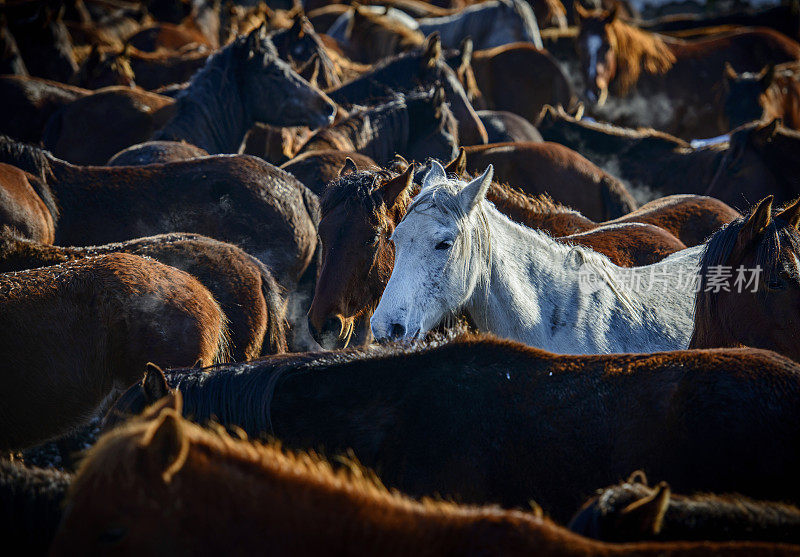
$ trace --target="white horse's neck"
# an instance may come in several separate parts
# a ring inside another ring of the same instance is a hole
[[[701,248],[690,248],[654,265],[632,269],[618,268],[604,256],[586,248],[574,248],[558,242],[543,232],[529,229],[514,223],[487,202],[483,202],[490,235],[491,259],[488,282],[480,282],[465,308],[480,329],[559,353],[595,353],[676,349],[686,347],[691,333],[694,293],[677,287],[680,276],[697,271]],[[581,265],[583,270],[591,270],[605,282],[594,294],[581,289]],[[632,273],[643,281],[641,288],[628,289],[620,278],[630,279]],[[651,274],[672,276],[664,285],[649,283]]]

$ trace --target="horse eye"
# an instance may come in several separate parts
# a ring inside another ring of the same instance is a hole
[[[453,244],[449,241],[446,240],[439,242],[435,247],[436,250],[444,250],[449,249],[452,245]]]
[[[105,544],[113,544],[118,542],[122,540],[127,534],[127,528],[123,527],[114,527],[106,530],[101,533],[98,537],[98,542]]]

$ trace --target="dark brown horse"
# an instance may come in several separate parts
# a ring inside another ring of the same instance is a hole
[[[446,97],[454,116],[458,120],[460,142],[466,145],[485,144],[487,139],[486,131],[470,103],[463,87],[444,59],[442,53],[441,42],[437,34],[432,34],[420,49],[391,58],[375,65],[370,71],[334,90],[328,92],[329,96],[337,103],[344,106],[369,105],[375,98],[384,98],[394,92],[402,93],[420,88],[427,89],[439,82],[445,89]]]
[[[249,129],[258,121],[276,126],[300,126],[323,127],[332,122],[336,108],[327,97],[294,72],[278,55],[263,26],[244,36],[240,37],[210,58],[204,68],[193,77],[191,84],[178,95],[175,116],[152,139],[190,143],[212,154],[225,153],[237,153]]]
[[[280,167],[297,178],[312,191],[319,196],[323,195],[327,185],[338,177],[349,159],[354,163],[357,170],[379,170],[378,165],[370,158],[359,153],[336,150],[314,150],[298,155]]]
[[[606,119],[622,125],[649,126],[687,139],[715,137],[728,131],[720,128],[718,116],[724,77],[724,63],[729,62],[742,71],[758,71],[767,64],[800,59],[800,45],[781,34],[767,28],[745,29],[719,36],[691,41],[670,39],[638,29],[620,20],[616,10],[588,12],[579,7],[580,29],[578,44],[586,87],[586,98],[599,105],[591,107]],[[616,101],[604,112],[602,105],[608,96]],[[697,87],[697,76],[703,76],[705,86]]]
[[[9,30],[6,24],[5,18],[0,18],[0,74],[7,75],[28,76],[29,74],[15,39]]]
[[[0,507],[0,535],[10,546],[22,548],[30,555],[46,555],[60,522],[63,512],[63,507],[71,479],[70,475],[56,470],[30,467],[21,464],[0,459],[0,499],[3,503]]]
[[[0,449],[15,450],[57,437],[86,422],[116,389],[125,389],[135,381],[148,361],[187,365],[199,360],[207,364],[227,360],[228,335],[224,315],[212,296],[198,281],[184,272],[157,262],[128,254],[109,254],[36,269],[0,275],[0,305],[3,324],[0,343],[4,357],[0,382],[5,395],[0,403],[0,412],[4,417],[0,430]]]
[[[736,73],[730,65],[726,66],[726,81],[724,111],[730,128],[735,128],[755,120],[772,120],[779,117],[787,128],[800,130],[800,77],[797,64],[782,64],[778,66],[767,66],[757,73],[753,72]]]
[[[206,555],[218,554],[247,555],[262,552],[266,542],[272,555],[308,556],[326,554],[405,556],[474,555],[569,557],[636,555],[644,556],[721,555],[790,555],[798,546],[750,543],[730,544],[701,542],[616,546],[582,538],[542,517],[542,512],[505,511],[495,507],[471,507],[430,500],[419,502],[385,488],[371,472],[350,461],[337,468],[313,454],[290,454],[275,445],[254,444],[218,430],[206,430],[181,418],[182,404],[180,395],[172,395],[147,410],[147,415],[105,436],[89,454],[70,490],[68,508],[53,547],[52,555],[99,554],[111,549],[115,553],[135,555],[158,553],[171,545],[179,554]],[[213,500],[217,512],[209,513],[203,504]],[[170,532],[168,541],[156,534],[159,530]],[[303,527],[312,522],[316,528]]]
[[[135,88],[116,86],[102,89],[73,101],[54,113],[48,122],[42,137],[42,144],[56,156],[75,164],[102,165],[118,152],[132,145],[146,141],[172,118],[176,111],[176,104],[171,98]]]
[[[572,207],[594,220],[605,220],[620,217],[637,208],[637,203],[621,182],[592,163],[576,152],[560,144],[546,142],[542,143],[508,143],[466,147],[466,169],[472,174],[486,168],[490,163],[494,166],[496,180],[522,189],[526,193],[533,195],[547,193],[557,201]]]
[[[768,124],[752,123],[733,131],[729,141],[696,148],[684,141],[664,133],[651,130],[636,130],[576,119],[563,112],[547,108],[538,126],[545,139],[563,144],[579,152],[596,164],[614,173],[643,198],[651,198],[663,195],[692,193],[712,196],[730,205],[741,207],[772,192],[781,201],[788,201],[800,196],[800,192],[794,160],[790,154],[793,144],[791,132],[780,129],[776,122]]]
[[[399,96],[380,105],[351,112],[348,118],[312,135],[300,149],[298,155],[320,150],[354,151],[367,156],[380,165],[387,165],[397,153],[410,160],[422,160],[431,157],[447,160],[455,156],[458,145],[458,124],[446,104],[446,94],[444,88],[438,87],[432,91],[422,91]]]
[[[420,47],[425,41],[425,35],[418,30],[412,29],[406,25],[383,15],[373,13],[357,6],[353,11],[346,32],[346,40],[344,44],[344,52],[351,59],[361,63],[371,64]]]
[[[315,58],[319,63],[319,68],[316,78],[317,85],[324,91],[341,85],[342,73],[335,61],[328,52],[320,36],[316,33],[312,24],[302,12],[298,12],[294,19],[290,28],[272,33],[270,38],[274,45],[280,58],[290,63],[293,69],[298,72],[305,67]]]
[[[21,141],[36,143],[41,141],[43,132],[50,116],[60,108],[77,99],[91,93],[90,91],[38,78],[8,75],[0,75],[0,133]]]
[[[330,184],[323,196],[319,233],[322,251],[322,261],[314,296],[309,312],[309,328],[319,343],[326,347],[347,343],[357,324],[369,318],[387,283],[394,263],[394,249],[388,237],[404,215],[408,203],[418,188],[411,180],[411,167],[399,175],[385,171],[358,172],[352,163],[343,169],[341,179]],[[554,203],[547,198],[534,198],[504,186],[493,184],[486,197],[512,219],[524,225],[545,230],[565,242],[588,246],[610,257],[616,264],[627,266],[650,264],[686,246],[669,233],[651,224],[620,224],[599,226],[576,212]],[[448,171],[457,172],[460,158],[448,165]]]
[[[271,269],[282,286],[291,289],[308,266],[316,248],[317,197],[289,174],[254,157],[242,155],[209,157],[167,164],[136,167],[88,167],[71,165],[54,157],[46,151],[7,140],[0,140],[0,161],[15,164],[45,181],[60,211],[54,242],[63,245],[89,245],[106,243],[179,230],[198,233],[237,245],[258,258]]]
[[[205,370],[177,370],[167,374],[160,390],[151,388],[155,378],[145,379],[149,391],[161,394],[168,386],[183,393],[185,415],[202,423],[217,415],[226,427],[241,427],[250,437],[272,435],[290,447],[323,447],[327,455],[348,451],[363,464],[374,469],[387,484],[417,496],[433,492],[465,502],[492,502],[507,506],[525,506],[532,498],[556,520],[567,520],[598,486],[609,485],[636,468],[670,483],[677,491],[738,491],[751,497],[800,501],[800,481],[796,475],[800,449],[794,441],[800,429],[800,365],[775,353],[751,349],[728,349],[600,356],[558,356],[512,342],[483,337],[469,337],[432,345],[375,347],[362,351],[270,357],[253,364],[225,365]],[[140,383],[123,395],[108,415],[112,418],[151,403]]]
[[[6,230],[0,232],[0,273],[43,267],[88,257],[121,252],[150,258],[190,274],[209,290],[228,319],[230,333],[229,354],[236,361],[246,361],[262,355],[286,352],[285,307],[281,288],[265,265],[235,246],[194,234],[167,234],[100,246],[84,247],[59,247],[23,239]]]
[[[539,142],[543,141],[541,135],[532,123],[521,116],[512,112],[491,110],[479,110],[477,113],[487,131],[488,139],[488,143],[523,142]]]
[[[637,471],[625,482],[603,489],[598,495],[587,502],[570,522],[569,529],[586,537],[613,542],[688,540],[756,540],[800,544],[800,509],[794,506],[775,502],[757,501],[738,495],[701,494],[690,496],[674,494],[666,482],[650,487],[642,471]]]
[[[798,316],[800,302],[798,298],[800,257],[800,201],[773,215],[772,206],[773,200],[772,195],[762,200],[747,218],[737,219],[713,236],[707,245],[701,260],[701,280],[696,302],[695,326],[689,346],[698,348],[739,346],[745,345],[775,350],[796,360],[800,360],[797,338],[800,327]],[[709,274],[723,267],[726,272]]]

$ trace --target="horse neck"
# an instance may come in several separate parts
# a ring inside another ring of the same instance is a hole
[[[349,138],[357,152],[369,157],[379,164],[386,164],[395,153],[405,153],[409,139],[410,129],[408,111],[406,106],[393,106],[379,110],[369,110],[360,121],[360,125],[346,128],[349,133]]]
[[[223,53],[224,59],[216,57],[207,64],[178,98],[176,113],[163,129],[153,136],[154,140],[184,141],[204,149],[210,154],[238,153],[245,135],[255,122],[243,99],[233,62],[233,51]]]

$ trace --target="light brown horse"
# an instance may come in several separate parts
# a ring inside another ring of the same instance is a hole
[[[196,234],[172,233],[92,247],[62,247],[23,239],[7,229],[0,229],[0,273],[23,270],[59,264],[64,262],[112,253],[127,253],[150,258],[190,274],[208,289],[218,303],[229,321],[230,338],[229,352],[233,361],[246,361],[262,355],[286,352],[285,303],[282,290],[265,265],[236,246]]]
[[[800,353],[797,340],[800,331],[800,295],[800,280],[797,275],[800,270],[800,199],[781,211],[772,211],[773,196],[763,198],[747,218],[737,219],[713,236],[707,245],[701,261],[701,280],[696,302],[694,331],[690,343],[691,348],[728,347],[744,345],[775,350],[800,362]],[[715,277],[708,276],[721,266],[727,267],[728,271]],[[738,272],[740,265],[744,272]]]
[[[0,352],[4,355],[0,375],[0,390],[5,394],[0,403],[0,450],[15,450],[51,439],[85,423],[114,391],[127,388],[140,377],[143,366],[151,360],[166,365],[191,365],[198,360],[204,365],[227,360],[228,335],[225,316],[212,296],[198,281],[184,272],[151,260],[128,254],[109,254],[21,272],[0,274]]]
[[[769,28],[745,28],[728,34],[690,41],[664,37],[638,29],[617,18],[617,10],[589,12],[578,6],[577,11],[580,17],[580,31],[578,43],[586,89],[585,97],[594,105],[590,108],[606,120],[622,125],[654,127],[685,139],[714,137],[726,133],[729,129],[720,129],[717,115],[720,109],[725,63],[729,62],[741,71],[759,71],[765,64],[786,62],[800,59],[800,44]],[[605,112],[602,106],[607,98],[614,101]],[[703,81],[703,86],[696,85],[699,76]]]
[[[796,554],[798,547],[778,544],[700,542],[659,544],[612,545],[583,538],[542,517],[541,510],[530,512],[502,510],[496,507],[472,507],[428,500],[416,501],[383,487],[371,472],[351,462],[338,470],[312,453],[288,454],[276,445],[263,445],[228,436],[221,428],[206,430],[181,418],[181,395],[171,395],[148,409],[145,415],[104,436],[89,453],[70,489],[67,510],[51,551],[54,556],[112,552],[123,555],[153,554],[165,551],[183,555],[250,555],[262,552],[268,545],[270,555],[310,556],[319,554],[408,556],[459,555],[538,555],[543,556],[634,555],[645,556],[712,555],[751,556]]]
[[[0,226],[7,226],[16,230],[26,238],[39,242],[52,243],[55,237],[55,229],[58,216],[58,209],[52,197],[42,181],[30,174],[8,164],[0,163]]]

